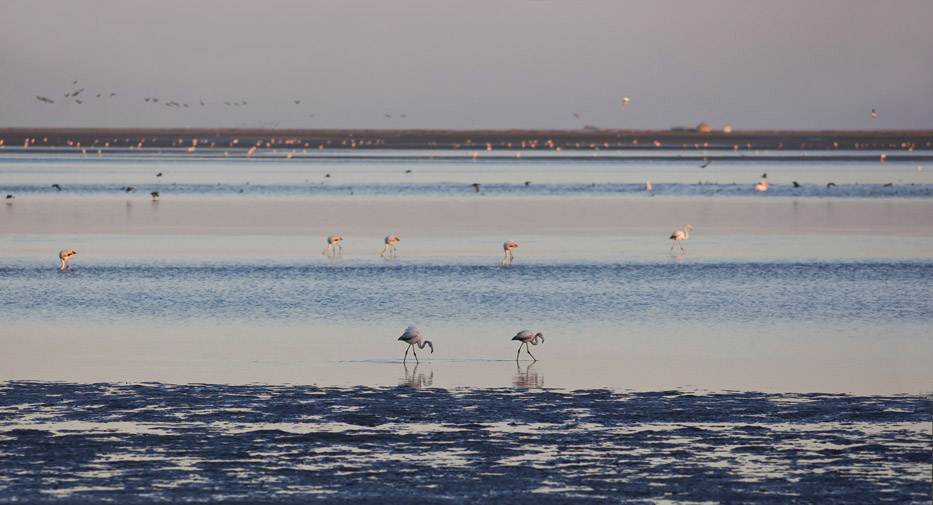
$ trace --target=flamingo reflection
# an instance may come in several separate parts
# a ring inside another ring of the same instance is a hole
[[[529,389],[533,388],[540,389],[544,387],[544,381],[543,374],[533,369],[536,363],[534,362],[527,364],[523,370],[520,364],[516,362],[517,371],[512,381],[513,386],[519,388],[524,388]]]
[[[399,387],[410,387],[419,390],[433,385],[433,369],[428,368],[428,373],[423,372],[419,373],[418,369],[420,365],[416,364],[410,373],[407,364],[403,364],[405,375],[399,379]]]

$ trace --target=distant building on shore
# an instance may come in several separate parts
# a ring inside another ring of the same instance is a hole
[[[712,128],[708,123],[702,122],[694,127],[680,126],[672,127],[671,130],[673,132],[691,132],[708,133],[712,132]]]

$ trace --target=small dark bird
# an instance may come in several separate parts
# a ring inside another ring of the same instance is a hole
[[[164,175],[162,174],[164,173],[160,172],[156,174],[156,177],[161,177]]]
[[[794,188],[798,188],[802,186],[796,181],[793,181],[792,183]]]
[[[130,186],[123,188],[127,193],[134,191],[136,189],[135,186]]]
[[[6,197],[7,201],[8,200],[16,198],[11,194],[7,194]]]
[[[706,161],[703,165],[700,166],[700,168],[706,168],[710,163],[710,161],[703,160]]]
[[[155,200],[160,196],[158,191],[154,191],[150,193],[150,194],[153,200]]]
[[[406,175],[408,173],[412,173],[412,170],[410,169],[409,169],[405,170]]]
[[[883,187],[893,187],[893,183],[887,183],[883,185],[885,186]]]
[[[836,186],[836,184],[832,182],[828,182],[826,186],[828,188]]]
[[[50,186],[56,189],[56,190],[61,191],[62,189],[59,184],[53,184]]]
[[[479,192],[479,183],[473,183],[472,186],[476,192]]]
[[[525,181],[524,184],[526,187],[530,185],[531,183],[531,181]]]
[[[767,178],[767,173],[763,173],[761,176],[762,179]]]
[[[325,178],[330,178],[331,176],[328,172],[326,175],[325,173]]]
[[[301,100],[294,100],[295,105],[296,104],[300,104],[301,102]]]
[[[871,117],[875,117],[877,116],[876,112],[874,108],[872,108],[871,111]]]

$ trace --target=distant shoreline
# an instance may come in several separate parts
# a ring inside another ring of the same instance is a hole
[[[773,150],[790,149],[821,150],[884,149],[909,151],[920,150],[933,150],[933,130],[797,130],[710,132],[675,130],[586,129],[568,130],[491,129],[475,130],[415,129],[263,129],[241,128],[31,128],[0,127],[0,152],[6,147],[80,147],[84,148],[127,147],[221,149],[236,148],[348,149],[361,148],[447,150],[579,150],[588,151],[604,149],[621,150],[681,149],[690,150]]]

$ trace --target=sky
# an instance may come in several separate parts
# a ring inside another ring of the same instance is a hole
[[[83,0],[4,0],[0,28],[0,127],[80,126],[111,127],[443,128],[447,129],[578,128],[589,125],[605,128],[664,129],[707,122],[717,129],[729,124],[735,130],[808,129],[933,129],[933,2],[926,0],[634,0],[307,1]]]

